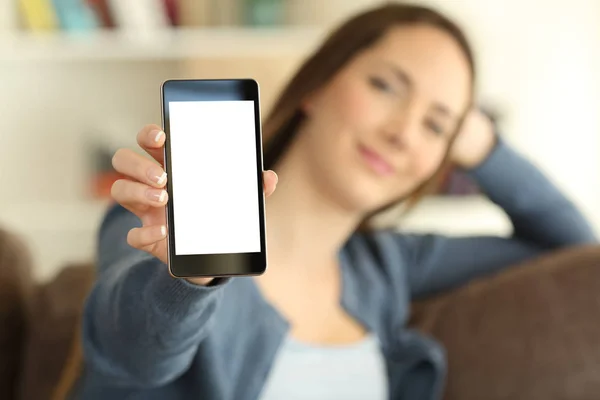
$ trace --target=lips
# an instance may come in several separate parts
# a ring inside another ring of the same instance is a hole
[[[394,167],[375,151],[363,145],[359,145],[359,151],[362,158],[370,169],[377,174],[381,176],[388,176],[393,175],[395,171]]]

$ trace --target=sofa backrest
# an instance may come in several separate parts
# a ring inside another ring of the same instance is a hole
[[[413,305],[412,326],[435,338],[443,344],[447,351],[448,369],[446,400],[497,400],[511,399],[544,400],[563,399],[578,400],[600,398],[600,248],[592,246],[565,250],[547,255],[502,272],[495,276],[484,278],[456,290]]]

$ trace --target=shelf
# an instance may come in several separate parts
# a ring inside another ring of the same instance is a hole
[[[491,235],[508,236],[512,231],[512,226],[504,211],[483,196],[476,195],[461,197],[432,197],[424,199],[412,210],[397,223],[401,231],[424,233],[435,233],[460,236],[467,235]]]
[[[34,258],[36,279],[44,281],[52,277],[60,268],[73,262],[85,262],[93,259],[96,251],[96,237],[100,223],[108,207],[107,201],[80,200],[61,203],[34,202],[28,203],[3,205],[0,217],[0,227],[6,228],[19,234],[26,242]],[[505,236],[510,233],[511,225],[502,211],[483,197],[474,196],[463,198],[430,198],[423,200],[408,216],[396,222],[401,231],[439,233],[449,235],[479,235],[484,234]]]
[[[58,32],[54,33],[40,33],[22,32],[3,35],[0,39],[0,61],[85,61],[108,60],[176,60],[186,58],[217,57],[303,55],[317,45],[326,32],[320,28],[304,27],[287,27],[285,28],[218,28],[196,29],[172,29],[141,33],[113,30],[73,33]]]
[[[0,225],[25,233],[44,233],[48,234],[69,233],[82,234],[95,233],[104,214],[109,204],[108,200],[104,201],[98,200],[81,200],[61,203],[51,203],[37,202],[3,205],[0,217]]]
[[[397,220],[400,230],[424,232],[438,232],[448,234],[506,234],[511,231],[511,223],[501,209],[482,196],[468,196],[466,197],[433,197],[424,199],[412,210],[405,216]],[[0,218],[0,224],[31,232],[79,232],[84,233],[95,232],[108,206],[108,200],[81,201],[61,203],[27,203],[16,205],[4,205],[2,214]],[[394,217],[393,223],[397,223]]]

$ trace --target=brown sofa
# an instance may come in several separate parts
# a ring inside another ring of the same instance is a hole
[[[411,324],[442,342],[446,348],[449,372],[445,398],[453,400],[502,400],[506,399],[551,400],[591,400],[600,398],[600,247],[569,248],[512,268],[492,277],[485,278],[454,291],[414,305]]]
[[[28,249],[21,239],[5,230],[0,230],[0,400],[40,400],[64,398],[65,386],[69,385],[75,376],[79,366],[80,353],[77,330],[83,304],[94,278],[94,269],[91,264],[66,266],[52,281],[44,284],[34,284],[29,253]]]
[[[21,241],[4,230],[0,230],[0,399],[12,399],[16,397],[17,388],[15,384],[18,380],[25,343],[24,337],[27,331],[26,321],[27,301],[30,297],[33,286],[30,278],[31,270],[31,261],[27,250]]]
[[[434,337],[445,345],[448,354],[449,372],[445,399],[450,400],[519,400],[600,399],[600,268],[600,247],[581,247],[558,252],[507,270],[495,276],[490,276],[455,290],[413,305],[411,327]],[[62,399],[79,372],[81,357],[78,328],[83,301],[93,281],[93,265],[67,266],[52,282],[36,287],[31,283],[27,253],[17,239],[0,230],[0,399],[31,400]]]

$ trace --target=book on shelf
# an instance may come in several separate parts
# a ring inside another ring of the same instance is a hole
[[[100,26],[104,28],[113,28],[115,25],[113,17],[107,0],[87,0],[87,4],[93,9],[100,23]]]
[[[242,24],[242,6],[241,1],[235,0],[218,0],[213,2],[213,6],[212,10],[213,12],[212,17],[215,25],[220,26],[238,26]]]
[[[180,17],[179,8],[179,1],[177,0],[164,0],[164,5],[166,14],[169,21],[172,26],[178,26],[179,24],[179,15]]]
[[[182,26],[191,27],[222,26],[236,26],[242,24],[242,12],[243,0],[180,0],[180,20]]]
[[[270,26],[282,24],[285,19],[285,8],[288,0],[179,0],[179,21],[181,26],[191,27],[214,26],[212,27],[227,26]]]
[[[92,198],[99,199],[108,199],[111,195],[111,186],[118,180],[126,177],[122,174],[118,173],[112,166],[112,158],[116,149],[97,143],[89,147],[90,154],[89,163],[90,172],[87,190],[87,195]]]
[[[87,31],[99,29],[115,28],[133,32],[143,32],[170,28],[174,26],[191,27],[212,27],[271,26],[285,24],[285,14],[291,0],[0,0],[0,31],[10,27],[14,30],[21,18],[24,22],[24,27],[33,31],[46,31],[60,29],[66,31]]]
[[[115,21],[120,28],[129,31],[141,33],[169,27],[170,23],[167,16],[165,8],[164,0],[110,0],[109,2]]]
[[[138,147],[134,146],[127,140],[120,135],[121,129],[126,130],[128,125],[122,120],[114,119],[119,122],[105,123],[102,125],[94,126],[83,132],[84,142],[82,150],[85,154],[86,187],[85,196],[96,199],[102,199],[109,198],[112,185],[119,179],[126,178],[123,174],[117,172],[112,165],[112,159],[116,151],[120,148],[128,148],[140,154],[142,153]]]
[[[213,6],[213,0],[179,0],[179,25],[187,27],[191,27],[208,26],[212,24],[212,18],[211,18]]]
[[[52,0],[59,23],[61,29],[67,31],[79,31],[94,30],[100,26],[100,22],[94,8],[84,0]]]
[[[285,19],[287,0],[244,0],[243,7],[244,20],[245,24],[253,26],[274,26],[282,24]]]
[[[28,30],[35,31],[51,31],[59,29],[66,31],[87,31],[104,28],[118,28],[131,31],[144,31],[168,28],[178,24],[179,14],[179,3],[185,4],[185,0],[0,0],[0,23],[3,23],[0,30],[5,30],[10,26],[12,31],[16,29],[19,20],[23,20],[23,27]],[[204,0],[195,0],[199,3]]]
[[[25,26],[32,31],[52,31],[58,28],[58,20],[51,0],[18,0],[21,12]]]

